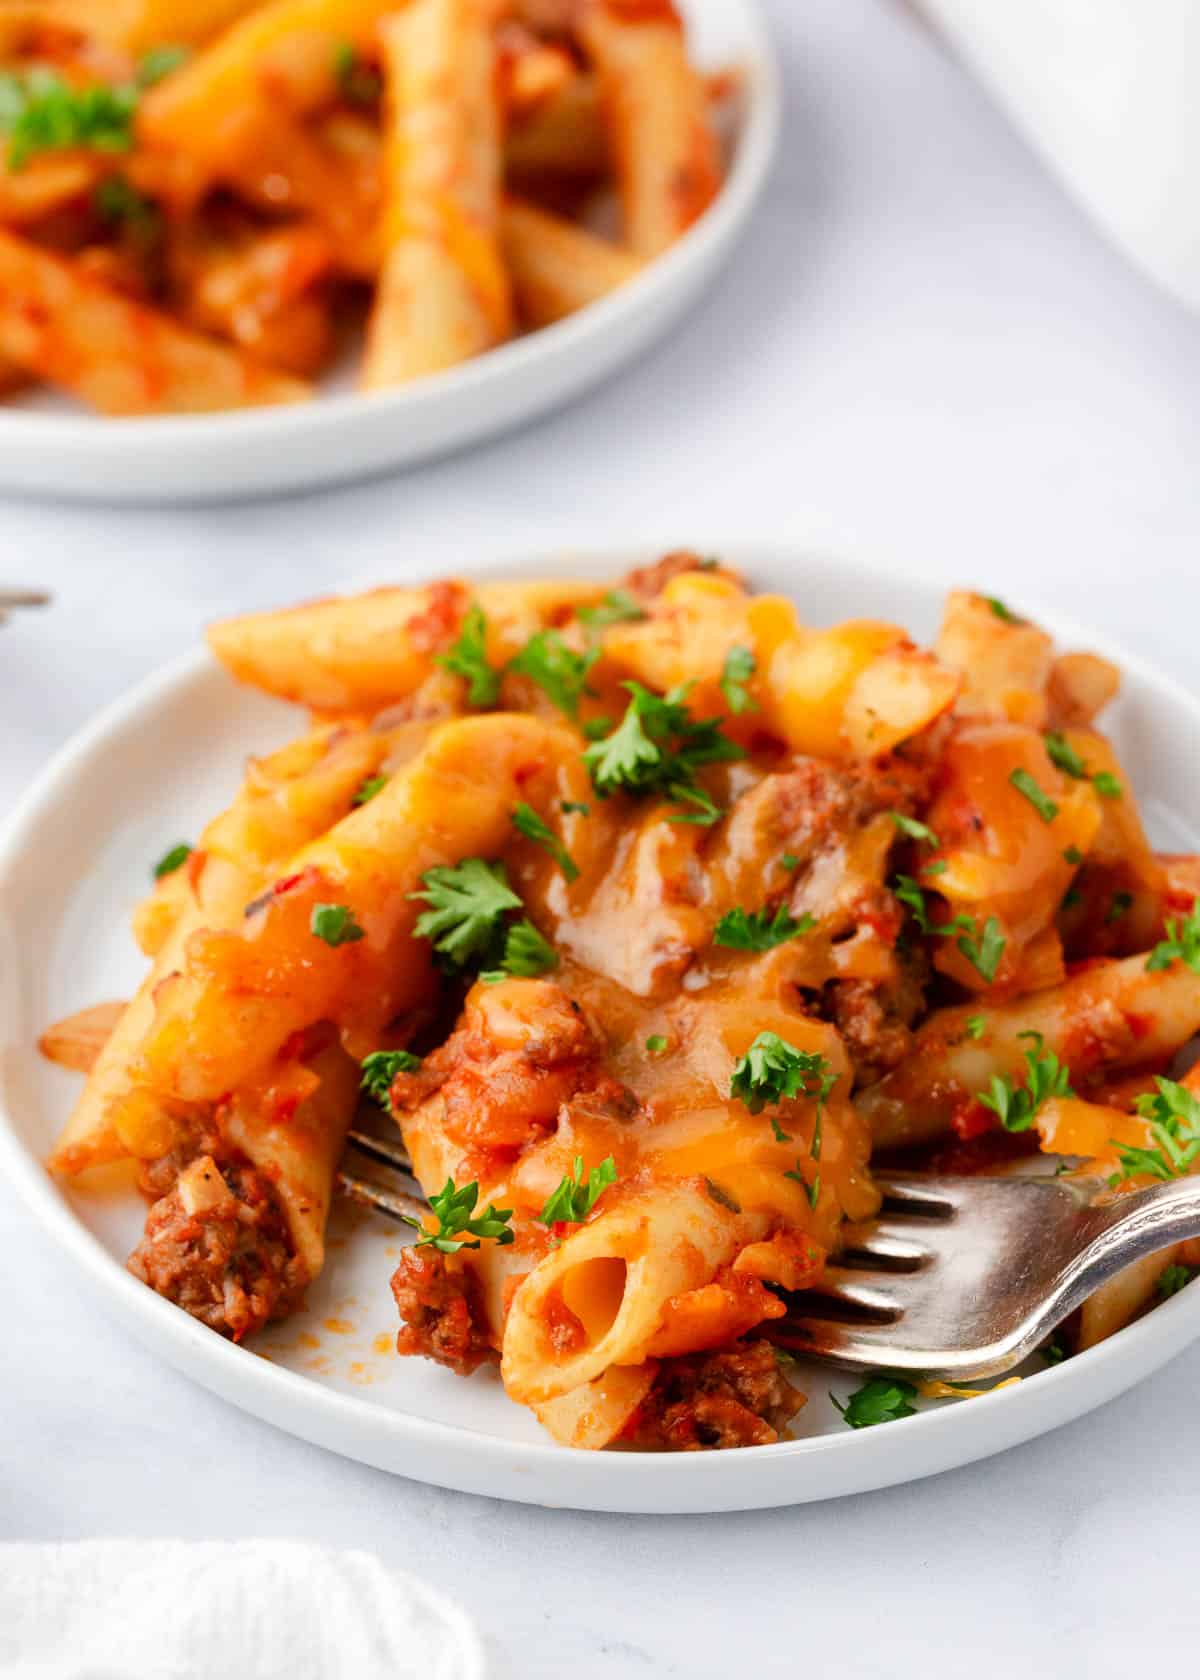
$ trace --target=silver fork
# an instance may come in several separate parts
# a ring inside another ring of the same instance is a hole
[[[849,1368],[911,1373],[952,1381],[999,1374],[1017,1365],[1098,1287],[1133,1262],[1181,1240],[1200,1237],[1200,1177],[1178,1179],[1093,1206],[1103,1180],[876,1175],[885,1199],[880,1218],[848,1231],[848,1242],[814,1290],[793,1298],[789,1316],[771,1324],[771,1338],[800,1355],[821,1358]]]
[[[847,1241],[814,1290],[791,1295],[789,1315],[770,1324],[770,1339],[802,1356],[821,1359],[853,1369],[907,1373],[953,1381],[997,1375],[1018,1365],[1098,1287],[1133,1262],[1182,1240],[1200,1237],[1200,1177],[1184,1178],[1094,1205],[1103,1180],[875,1175],[885,1200],[879,1218],[847,1229]],[[398,1221],[422,1217],[427,1203],[403,1186],[413,1183],[410,1160],[401,1146],[355,1129],[349,1135],[349,1146],[400,1183],[380,1184],[344,1164],[336,1182],[343,1195]]]
[[[13,609],[46,605],[51,598],[48,592],[32,590],[8,590],[0,589],[0,626],[5,623]]]

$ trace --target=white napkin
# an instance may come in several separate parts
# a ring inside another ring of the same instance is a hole
[[[485,1664],[480,1640],[462,1611],[414,1578],[387,1568],[367,1552],[336,1552],[285,1541],[222,1543],[95,1541],[62,1545],[0,1544],[0,1673],[8,1680],[419,1680],[482,1680]]]

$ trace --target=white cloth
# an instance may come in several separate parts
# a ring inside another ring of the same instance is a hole
[[[361,1551],[338,1552],[285,1541],[222,1543],[91,1541],[71,1545],[0,1545],[0,1672],[9,1680],[418,1680],[482,1680],[485,1670],[481,1642],[462,1611],[424,1585]]]

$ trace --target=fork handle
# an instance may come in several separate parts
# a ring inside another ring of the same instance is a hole
[[[1075,1309],[1097,1287],[1133,1263],[1178,1242],[1200,1238],[1200,1177],[1185,1177],[1152,1186],[1109,1203],[1089,1207],[1084,1214],[1084,1243],[1069,1271],[1060,1305],[1067,1311]]]

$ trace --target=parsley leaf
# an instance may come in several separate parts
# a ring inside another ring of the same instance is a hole
[[[1062,1362],[1068,1357],[1066,1350],[1056,1336],[1052,1337],[1040,1346],[1038,1351],[1049,1366],[1053,1366]]]
[[[1047,1100],[1073,1096],[1069,1070],[1053,1052],[1047,1051],[1041,1033],[1030,1032],[1019,1035],[1032,1040],[1032,1048],[1024,1052],[1028,1073],[1025,1085],[1017,1088],[1008,1077],[993,1075],[988,1093],[980,1093],[977,1101],[997,1115],[1003,1128],[1012,1134],[1030,1130],[1040,1109]]]
[[[800,861],[799,857],[795,854],[790,852],[784,852],[779,859],[780,866],[790,871],[794,871],[799,867]]]
[[[1081,866],[1084,860],[1084,856],[1077,846],[1072,845],[1065,849],[1063,853],[1064,860],[1074,867]]]
[[[313,907],[310,918],[310,932],[332,948],[360,941],[365,937],[365,931],[356,921],[352,911],[348,906],[339,904],[318,904]]]
[[[378,99],[382,91],[382,80],[378,73],[364,61],[351,41],[337,43],[333,58],[333,71],[339,94],[348,104],[369,106]]]
[[[1200,898],[1198,898],[1186,918],[1167,920],[1165,924],[1166,939],[1158,943],[1151,952],[1146,963],[1147,970],[1153,972],[1164,970],[1176,960],[1181,960],[1195,973],[1200,974]]]
[[[646,612],[631,594],[626,591],[618,589],[607,592],[600,603],[595,606],[578,608],[576,614],[578,620],[593,630],[602,629],[617,623],[642,621],[648,616]]]
[[[1092,776],[1092,782],[1095,789],[1103,798],[1112,799],[1120,799],[1123,795],[1123,789],[1120,781],[1113,773],[1106,771],[1101,771]]]
[[[467,700],[471,706],[484,709],[495,705],[499,698],[501,674],[488,663],[486,652],[487,620],[482,608],[476,603],[469,608],[463,618],[458,639],[448,651],[436,656],[435,663],[468,682]]]
[[[821,1173],[817,1172],[810,1183],[801,1168],[801,1164],[798,1158],[795,1170],[785,1171],[784,1177],[797,1183],[806,1195],[811,1209],[815,1210],[819,1199],[821,1183]],[[783,1141],[787,1136],[774,1122],[777,1141]]]
[[[465,968],[473,958],[485,956],[496,937],[506,912],[523,907],[520,897],[509,887],[503,863],[490,864],[479,858],[470,858],[457,866],[433,868],[422,875],[422,890],[408,897],[424,901],[432,907],[420,915],[414,927],[415,937],[431,939],[435,951],[456,968]]]
[[[599,655],[598,647],[583,655],[574,652],[559,633],[551,628],[536,632],[510,663],[509,669],[527,677],[538,685],[563,712],[572,719],[577,719],[580,699],[591,692],[587,686],[587,678]]]
[[[554,859],[568,883],[577,879],[580,871],[561,841],[531,806],[521,801],[511,812],[512,825],[525,837],[544,848]]]
[[[137,88],[102,85],[74,87],[51,69],[36,67],[26,72],[0,74],[0,131],[9,134],[8,167],[17,172],[42,152],[79,148],[108,152],[128,152],[133,146],[133,119],[137,103]]]
[[[829,1064],[822,1054],[802,1051],[774,1032],[759,1032],[747,1053],[736,1061],[731,1078],[730,1095],[741,1100],[751,1112],[757,1114],[766,1106],[799,1095],[816,1098],[822,1103],[839,1076],[829,1072]]]
[[[1062,733],[1051,731],[1044,735],[1044,742],[1048,756],[1055,767],[1074,779],[1083,780],[1088,778],[1087,766]]]
[[[379,794],[387,784],[389,778],[385,775],[378,775],[364,780],[354,794],[352,800],[352,805],[356,807],[361,806],[369,802]]]
[[[926,844],[935,849],[941,845],[936,833],[925,824],[898,811],[890,811],[888,815],[900,833],[909,838]]]
[[[1200,1100],[1182,1084],[1158,1076],[1155,1081],[1157,1092],[1142,1095],[1136,1102],[1137,1113],[1149,1122],[1149,1129],[1158,1147],[1150,1149],[1113,1142],[1122,1169],[1110,1177],[1108,1183],[1113,1189],[1129,1178],[1145,1175],[1164,1181],[1185,1175],[1200,1155]]]
[[[1051,797],[1044,792],[1030,772],[1022,767],[1013,770],[1008,778],[1012,786],[1030,802],[1044,822],[1051,823],[1058,814],[1059,806]]]
[[[179,869],[187,861],[194,849],[189,843],[180,842],[169,849],[152,868],[153,878],[157,881]]]
[[[662,698],[632,680],[624,685],[632,697],[621,724],[609,735],[586,749],[583,757],[597,793],[603,798],[619,790],[636,795],[655,792],[696,809],[676,813],[671,820],[710,825],[723,813],[695,780],[697,770],[706,765],[743,758],[744,751],[722,734],[720,718],[693,720],[685,703],[692,684],[679,685]]]
[[[757,704],[744,686],[754,674],[756,669],[756,661],[750,650],[741,646],[734,646],[729,649],[724,664],[719,686],[732,714],[739,715],[758,709]]]
[[[1198,1269],[1188,1265],[1172,1263],[1165,1267],[1156,1280],[1156,1290],[1163,1299],[1169,1298],[1180,1291],[1196,1277]]]
[[[142,194],[121,174],[113,174],[99,182],[93,195],[93,205],[97,214],[108,223],[121,226],[139,241],[149,243],[157,237],[162,228],[161,214],[156,204]]]
[[[918,1393],[915,1385],[903,1378],[883,1376],[870,1380],[852,1394],[844,1404],[831,1392],[830,1397],[846,1423],[853,1428],[864,1428],[914,1415],[918,1409],[911,1403]]]
[[[590,816],[590,805],[585,802],[565,800],[560,803],[563,814],[577,813],[585,817]]]
[[[975,1041],[981,1039],[986,1029],[986,1017],[977,1014],[968,1018],[964,1026],[964,1038]]]
[[[652,1054],[660,1054],[668,1048],[668,1040],[666,1036],[659,1034],[655,1034],[648,1037],[645,1042],[645,1049]]]
[[[615,1183],[617,1176],[614,1158],[611,1154],[599,1166],[591,1169],[585,1182],[583,1178],[584,1159],[579,1155],[574,1158],[572,1175],[565,1175],[535,1219],[548,1226],[563,1222],[580,1223],[587,1217],[605,1188]]]
[[[1007,942],[1001,931],[1001,925],[996,917],[989,916],[980,936],[977,923],[965,918],[958,919],[971,931],[961,933],[956,941],[956,946],[989,985],[993,982]]]
[[[1134,901],[1134,895],[1127,891],[1119,891],[1114,893],[1105,916],[1105,924],[1111,924],[1121,919],[1132,908]]]
[[[144,54],[138,65],[135,78],[138,89],[148,89],[182,66],[191,56],[188,48],[181,45],[162,45],[151,49]]]
[[[421,1232],[416,1246],[431,1246],[445,1254],[453,1254],[464,1248],[477,1249],[482,1245],[479,1239],[495,1239],[501,1247],[514,1242],[514,1234],[510,1226],[513,1211],[496,1209],[491,1203],[476,1217],[475,1212],[479,1190],[478,1183],[473,1181],[459,1189],[449,1177],[442,1191],[430,1199],[430,1208],[439,1221],[437,1231],[427,1231],[419,1220],[405,1216],[405,1220]]]
[[[495,984],[507,977],[534,978],[558,968],[559,958],[553,947],[528,919],[522,919],[507,930],[500,968],[484,971],[480,976],[486,983]]]
[[[765,909],[752,913],[738,907],[723,915],[717,925],[713,937],[713,943],[718,946],[754,952],[768,951],[793,938],[811,931],[816,925],[816,919],[808,913],[794,919],[782,904],[771,917]]]
[[[365,1091],[383,1108],[390,1109],[389,1092],[396,1075],[401,1072],[417,1072],[421,1066],[421,1059],[406,1050],[378,1051],[370,1054],[362,1061],[360,1088]]]

